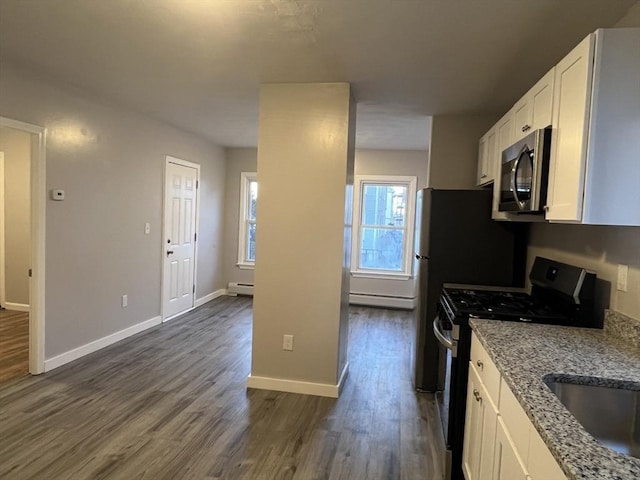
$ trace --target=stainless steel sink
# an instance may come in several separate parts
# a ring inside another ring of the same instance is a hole
[[[606,386],[580,383],[580,376],[574,379],[560,378],[548,376],[544,379],[546,384],[568,410],[588,432],[604,445],[618,452],[635,457],[640,459],[640,385],[630,385],[608,381],[596,383],[606,383]]]

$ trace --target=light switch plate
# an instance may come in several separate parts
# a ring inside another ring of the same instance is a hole
[[[618,264],[617,287],[617,291],[627,292],[628,267],[627,265]]]

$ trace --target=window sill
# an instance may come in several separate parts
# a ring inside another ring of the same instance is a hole
[[[254,270],[255,268],[255,263],[236,263],[236,266],[241,269],[246,270]]]
[[[405,273],[399,272],[400,273],[382,272],[360,271],[352,271],[350,276],[357,278],[385,279],[386,280],[398,280],[405,281],[410,280],[414,277]]]

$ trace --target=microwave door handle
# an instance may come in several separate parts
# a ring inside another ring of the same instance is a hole
[[[518,206],[520,206],[520,200],[517,193],[517,184],[516,180],[517,176],[517,172],[520,165],[521,157],[522,159],[522,154],[520,153],[517,158],[513,166],[511,173],[511,187],[514,198]]]

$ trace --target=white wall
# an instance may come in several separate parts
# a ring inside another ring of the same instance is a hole
[[[60,188],[66,190],[66,201],[60,202],[48,201],[46,207],[46,337],[45,354],[47,359],[159,315],[162,250],[161,236],[163,173],[166,154],[201,164],[201,221],[199,231],[197,297],[201,297],[223,287],[222,247],[223,201],[225,166],[223,150],[192,135],[65,86],[58,86],[52,81],[3,62],[0,78],[0,115],[47,128],[46,173],[47,189]],[[119,307],[123,293],[129,295],[129,306],[125,309]],[[151,222],[151,235],[144,235],[144,222]]]
[[[29,282],[28,271],[31,266],[30,233],[30,184],[31,134],[10,128],[0,127],[0,151],[4,152],[5,232],[5,300],[9,304],[29,305]]]
[[[476,180],[479,138],[499,119],[494,115],[439,115],[433,116],[429,156],[429,173],[427,183],[428,187],[444,189],[464,189],[475,188]]]
[[[224,281],[252,284],[254,269],[242,269],[237,266],[238,258],[239,224],[241,185],[241,172],[257,172],[257,148],[229,148],[225,150],[226,160],[225,202],[224,237]]]
[[[531,224],[528,252],[529,268],[536,255],[545,257],[586,268],[597,273],[598,278],[609,283],[601,286],[599,294],[609,298],[610,308],[640,320],[640,227],[618,227],[548,224]],[[616,286],[618,263],[629,266],[628,292],[617,291]]]
[[[251,375],[247,386],[332,396],[337,395],[337,385],[346,362],[346,338],[340,338],[346,330],[347,318],[349,277],[344,274],[345,260],[350,254],[349,233],[345,231],[345,211],[354,169],[352,144],[355,137],[352,118],[356,115],[348,83],[320,83],[316,84],[269,84],[260,86],[260,105],[258,161],[259,200],[257,205],[256,254]],[[293,351],[284,351],[282,347],[284,334],[294,335]],[[288,381],[295,381],[300,389],[292,389]],[[316,384],[320,390],[316,392],[308,383]]]
[[[418,177],[417,188],[420,189],[426,187],[428,168],[427,160],[428,156],[428,151],[369,150],[357,149],[355,157],[355,175],[387,175],[414,176]],[[413,278],[406,280],[365,278],[359,277],[351,277],[351,293],[356,293],[415,298],[415,283]]]

